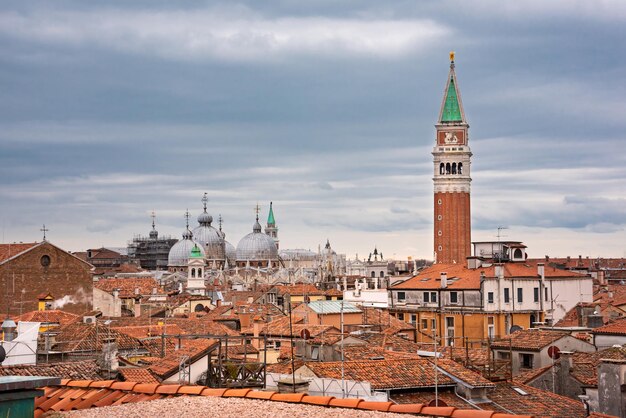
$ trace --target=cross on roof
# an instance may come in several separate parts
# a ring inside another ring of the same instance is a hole
[[[201,200],[203,204],[204,210],[205,213],[207,209],[207,204],[209,199],[208,198],[207,193],[205,192],[202,199]]]
[[[151,213],[152,223],[152,227],[154,231],[155,228],[155,219],[156,216],[155,213],[154,209]]]
[[[46,241],[46,232],[47,232],[50,230],[46,228],[45,224],[43,224],[43,227],[39,230],[43,232],[43,241]]]
[[[186,219],[186,228],[189,229],[189,222],[190,214],[187,208],[186,211],[184,215],[184,216]]]
[[[257,203],[254,209],[256,213],[256,220],[258,221],[260,211],[260,207],[258,203]]]

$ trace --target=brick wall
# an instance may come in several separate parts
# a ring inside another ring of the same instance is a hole
[[[65,296],[73,298],[76,303],[68,303],[61,309],[75,313],[82,313],[91,309],[92,291],[91,266],[50,243],[44,242],[19,256],[0,265],[0,312],[4,315],[7,311],[8,303],[12,317],[19,315],[20,311],[27,312],[37,309],[37,295],[48,292],[57,300]],[[45,255],[51,260],[48,266],[42,266],[42,259]]]
[[[456,192],[452,193],[435,193],[434,200],[434,248],[437,263],[466,263],[466,257],[471,256],[471,228],[470,205],[470,194],[462,192]]]

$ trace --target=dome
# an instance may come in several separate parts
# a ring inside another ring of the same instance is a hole
[[[203,246],[207,259],[212,260],[225,260],[224,240],[219,231],[208,224],[202,224],[194,229],[193,232],[194,240]]]
[[[209,214],[206,212],[204,212],[200,214],[197,219],[199,224],[202,225],[206,225],[210,226],[213,220],[213,217]]]
[[[235,247],[230,243],[228,241],[224,241],[225,245],[225,253],[229,263],[233,264],[236,262],[237,256]]]
[[[158,237],[158,232],[154,229],[150,231],[149,236],[152,239],[157,239]]]
[[[205,252],[201,245],[199,245],[192,239],[193,235],[190,230],[186,230],[183,234],[183,239],[175,243],[171,248],[169,252],[168,259],[168,266],[187,266],[190,254],[195,246],[198,245],[200,251],[203,256],[205,255]]]
[[[278,251],[273,238],[261,232],[261,227],[257,220],[253,227],[253,232],[248,234],[239,241],[236,251],[236,256],[238,261],[255,260],[266,260],[270,259],[274,260],[278,258]]]

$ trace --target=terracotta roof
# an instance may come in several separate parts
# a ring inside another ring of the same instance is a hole
[[[155,377],[147,368],[142,368],[124,367],[118,369],[118,371],[122,377],[124,381],[136,382],[141,383],[160,383],[160,380]]]
[[[27,312],[21,315],[14,320],[18,322],[22,321],[27,322],[56,323],[63,326],[80,320],[80,316],[72,313],[59,310],[53,310],[37,311],[39,310]]]
[[[501,382],[496,384],[495,388],[488,389],[487,396],[494,403],[482,404],[478,406],[484,409],[491,409],[497,411],[511,411],[517,414],[527,414],[537,417],[570,418],[584,418],[587,416],[585,408],[582,402],[547,391],[524,385],[518,385],[506,382]],[[524,394],[517,392],[514,387],[522,390]]]
[[[587,319],[584,316],[593,312],[598,306],[600,309],[600,313],[604,324],[610,323],[609,321],[626,316],[626,311],[616,306],[612,306],[613,298],[599,298],[596,302],[590,303],[580,302],[566,313],[564,317],[555,324],[556,327],[588,327]],[[581,317],[581,313],[583,313],[583,317]]]
[[[427,387],[435,387],[435,372],[433,364],[428,359],[401,359],[399,360],[364,360],[343,362],[343,367],[345,379],[369,382],[373,390],[386,390]],[[342,362],[309,362],[304,365],[318,377],[340,379],[342,375]],[[455,384],[454,380],[440,372],[437,383],[442,386],[451,386]]]
[[[109,293],[112,293],[114,289],[119,289],[120,298],[133,298],[138,296],[151,295],[155,287],[157,290],[157,294],[164,294],[156,279],[151,277],[134,277],[132,278],[111,278],[101,279],[94,283],[94,287]],[[139,292],[137,295],[137,288]]]
[[[111,327],[111,328],[131,337],[139,339],[162,335],[164,332],[169,335],[180,334],[186,334],[178,325],[172,323],[168,320],[167,325],[159,325],[155,324],[151,325],[126,326],[116,327]]]
[[[194,342],[188,340],[184,341],[186,345],[176,350],[171,351],[163,358],[156,362],[152,363],[149,367],[150,371],[163,380],[178,372],[182,357],[188,356],[190,362],[192,363],[202,357],[217,345],[219,345],[219,341],[212,339],[203,339],[205,340]]]
[[[602,359],[626,360],[626,348],[622,347],[611,347],[600,351],[589,353],[576,352],[572,354],[573,367],[570,372],[572,376],[582,383],[588,385],[597,386],[597,369]],[[560,361],[563,361],[563,357],[561,357]]]
[[[421,344],[413,342],[399,336],[373,332],[366,332],[358,334],[351,334],[355,337],[368,343],[368,345],[382,348],[388,350],[399,352],[415,353],[419,350],[424,350],[425,347]]]
[[[417,391],[393,393],[390,394],[390,400],[391,400],[399,404],[425,404],[427,405],[435,401],[435,391],[427,390],[425,391]],[[457,408],[472,408],[471,404],[461,397],[456,395],[453,390],[440,390],[437,397],[440,402],[445,402],[446,406],[451,406]]]
[[[266,335],[269,337],[275,336],[276,337],[292,337],[300,338],[301,332],[305,329],[309,331],[310,335],[314,338],[322,334],[335,334],[341,332],[337,328],[331,325],[320,325],[304,324],[299,321],[295,324],[295,318],[290,326],[288,318],[280,318],[280,319],[273,321],[262,326],[259,331],[259,335]]]
[[[22,243],[4,244],[0,244],[0,263],[1,263],[13,257],[30,249],[39,244],[40,243]]]
[[[595,334],[612,335],[626,335],[626,318],[616,319],[614,322],[608,324],[601,327],[596,328],[591,331]]]
[[[68,379],[84,380],[95,379],[101,379],[100,373],[100,369],[95,360],[86,360],[82,361],[55,363],[32,365],[10,366],[0,366],[0,376],[53,376]]]
[[[353,346],[344,346],[344,359],[349,361],[366,360],[387,360],[400,359],[421,358],[417,353],[401,352],[386,350],[383,348],[370,345],[353,345]],[[334,349],[340,353],[342,348],[338,346]]]
[[[506,349],[510,348],[529,351],[538,351],[560,339],[569,335],[568,333],[564,332],[548,331],[531,329],[529,330],[521,330],[490,343],[492,348],[502,349]]]
[[[184,331],[182,333],[191,334],[200,334],[222,336],[238,336],[240,333],[218,322],[206,318],[206,316],[201,318],[168,318],[167,323],[174,324]]]
[[[450,359],[441,358],[437,360],[437,366],[446,373],[461,380],[467,384],[474,387],[494,387],[493,383],[485,378],[481,375],[473,371]]]
[[[477,366],[482,366],[490,364],[489,353],[489,348],[474,348],[456,347],[446,346],[439,351],[446,357],[463,364],[465,363]],[[430,351],[434,348],[430,345]]]
[[[55,339],[56,343],[51,347],[55,351],[65,352],[84,351],[90,352],[102,350],[102,344],[105,338],[115,338],[119,350],[129,350],[141,347],[141,343],[136,339],[99,323],[93,324],[85,324],[81,322],[74,322],[74,323],[61,327]]]
[[[518,384],[529,384],[534,380],[539,377],[544,373],[552,368],[554,366],[550,364],[541,368],[527,370],[513,377],[513,383]]]
[[[285,295],[287,294],[295,296],[313,295],[318,296],[324,296],[326,291],[319,289],[315,286],[311,284],[297,284],[293,285],[284,285],[274,286],[279,295]]]
[[[454,407],[431,407],[421,404],[404,404],[398,405],[391,402],[370,402],[358,398],[340,399],[329,396],[311,396],[306,393],[293,393],[283,394],[242,389],[209,388],[201,386],[164,385],[160,384],[145,384],[133,382],[98,381],[85,380],[74,381],[63,380],[61,385],[45,387],[43,395],[35,399],[35,418],[39,418],[48,411],[57,412],[86,409],[104,406],[114,406],[134,402],[141,402],[176,396],[207,396],[258,399],[274,402],[287,402],[299,404],[341,408],[345,410],[373,410],[387,412],[406,413],[428,417],[465,418],[512,418],[516,415],[496,413],[492,415],[475,409],[458,409]],[[519,417],[531,418],[527,414]]]
[[[369,308],[365,308],[363,314],[363,325],[377,325],[381,326],[381,332],[389,334],[394,334],[406,330],[414,330],[415,328],[410,324],[400,320],[389,314],[389,311],[383,309]]]

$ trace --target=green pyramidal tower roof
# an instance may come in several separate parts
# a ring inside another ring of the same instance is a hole
[[[450,68],[444,95],[444,98],[440,112],[439,119],[439,123],[459,123],[466,124],[461,97],[458,87],[455,70],[454,55],[455,57],[453,50],[450,54]]]
[[[267,224],[270,225],[275,225],[275,220],[272,206],[272,202],[270,202],[270,208],[268,216]]]
[[[462,117],[457,92],[455,81],[452,75],[449,80],[445,102],[443,108],[440,122],[462,122]]]

